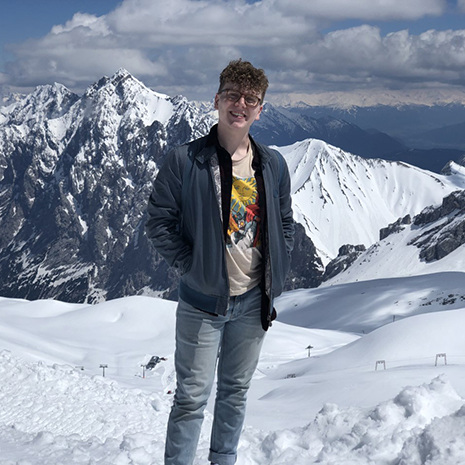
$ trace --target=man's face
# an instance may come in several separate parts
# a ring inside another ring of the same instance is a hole
[[[263,107],[260,94],[246,89],[240,89],[237,85],[230,83],[226,83],[224,87],[215,95],[215,107],[218,111],[219,120],[219,124],[224,124],[231,127],[243,128],[248,130],[254,121],[259,119]]]

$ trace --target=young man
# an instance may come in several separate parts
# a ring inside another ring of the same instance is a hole
[[[212,464],[231,465],[235,464],[237,447],[244,419],[247,392],[258,361],[264,336],[274,317],[273,299],[281,294],[288,269],[294,231],[290,195],[290,181],[287,166],[279,153],[255,142],[248,134],[253,122],[259,119],[268,82],[264,72],[244,60],[230,62],[220,75],[220,86],[215,98],[215,107],[218,111],[218,124],[212,128],[209,135],[177,148],[170,154],[157,176],[149,202],[146,232],[158,252],[181,273],[176,321],[176,341],[175,364],[177,384],[173,405],[168,424],[164,465],[189,465],[193,463],[202,423],[204,410],[211,391],[217,368],[217,389],[209,459]]]

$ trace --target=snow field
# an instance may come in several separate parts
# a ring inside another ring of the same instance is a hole
[[[3,351],[0,355],[0,374],[3,380],[0,401],[2,408],[0,435],[1,465],[95,464],[108,465],[162,465],[164,431],[168,410],[168,402],[157,397],[118,386],[116,382],[106,380],[97,376],[90,377],[67,367],[47,366],[39,362],[26,363]],[[461,432],[465,431],[465,402],[443,377],[438,377],[428,384],[403,389],[397,396],[370,409],[355,407],[341,408],[334,404],[325,404],[312,422],[304,426],[268,432],[247,426],[241,440],[239,465],[278,465],[319,463],[324,465],[347,464],[374,464],[387,465],[393,463],[414,465],[427,464],[461,464],[465,453],[465,437]],[[203,434],[200,450],[205,454],[208,447],[207,435]],[[200,457],[196,465],[205,462]],[[7,402],[10,408],[4,409]]]
[[[412,283],[396,279],[372,281],[287,293],[278,301],[279,318],[267,335],[258,369],[250,392],[246,424],[239,448],[238,465],[444,465],[463,464],[465,459],[465,348],[460,328],[465,325],[465,308],[459,306],[460,299],[445,304],[439,293],[460,287],[461,275],[444,273],[420,279],[421,286],[404,301],[398,298],[403,318],[386,324],[387,303]],[[0,300],[0,465],[162,465],[166,423],[172,399],[173,373],[174,303],[146,297],[129,297],[92,306],[46,301]],[[195,465],[206,465],[211,423],[211,402],[207,410]],[[165,356],[167,360],[160,363],[143,378],[140,366],[153,355]],[[447,350],[448,360],[434,367],[434,353]],[[375,360],[386,359],[387,369],[375,370]],[[364,304],[371,292],[378,296],[377,305]],[[364,321],[366,334],[350,332]],[[100,364],[108,361],[107,375],[103,378]],[[424,293],[428,291],[432,304],[424,306]],[[314,347],[309,358],[307,349],[309,343]]]

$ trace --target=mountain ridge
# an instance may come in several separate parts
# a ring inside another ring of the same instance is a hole
[[[439,204],[445,196],[456,190],[465,188],[465,171],[458,165],[452,162],[450,175],[441,175],[429,172],[401,162],[386,161],[381,159],[366,159],[346,152],[325,142],[311,139],[278,149],[287,161],[291,175],[291,188],[295,207],[294,211],[295,219],[304,226],[307,234],[312,240],[325,265],[338,255],[338,248],[347,244],[369,246],[378,241],[380,229],[408,214],[413,216],[421,211],[425,206]]]
[[[444,198],[440,204],[427,207],[408,221],[400,222],[366,250],[361,252],[346,269],[326,282],[321,286],[350,283],[358,281],[415,276],[445,272],[465,272],[465,191],[459,190],[453,192]],[[465,171],[464,167],[457,167],[461,172]]]
[[[169,147],[201,135],[213,123],[182,98],[168,98],[152,92],[126,72],[120,71],[112,78],[103,78],[92,86],[79,99],[67,92],[63,86],[42,87],[3,113],[0,147],[0,215],[3,234],[0,240],[0,264],[2,279],[2,294],[38,298],[53,295],[62,296],[67,300],[97,300],[124,292],[130,293],[155,279],[161,291],[167,289],[168,270],[156,271],[157,265],[163,266],[160,259],[147,253],[148,247],[141,227],[152,180]],[[131,274],[135,260],[154,268],[154,277]],[[53,103],[64,101],[55,91],[71,96],[64,111],[57,111]],[[145,251],[138,249],[143,242]]]
[[[134,294],[160,295],[175,297],[178,277],[152,249],[144,234],[145,209],[154,176],[171,148],[205,134],[216,121],[215,116],[181,96],[169,97],[152,91],[124,70],[119,70],[112,78],[104,77],[95,83],[80,97],[58,84],[42,87],[16,103],[0,110],[0,224],[3,233],[0,239],[0,295],[33,299],[50,297],[73,302],[94,302]],[[440,203],[442,198],[463,185],[462,175],[436,175],[405,164],[374,159],[367,160],[315,139],[308,139],[290,146],[280,147],[291,171],[295,218],[298,223],[293,265],[287,288],[314,287],[321,283],[325,265],[337,256],[340,247],[346,244],[370,246],[378,240],[379,229],[407,214],[416,215],[426,206]]]

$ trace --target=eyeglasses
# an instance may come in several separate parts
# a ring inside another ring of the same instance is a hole
[[[225,93],[226,99],[231,102],[237,102],[243,95],[245,103],[249,107],[255,107],[261,102],[261,98],[258,97],[252,94],[245,94],[240,92],[233,89],[223,89],[217,93],[220,94]]]

